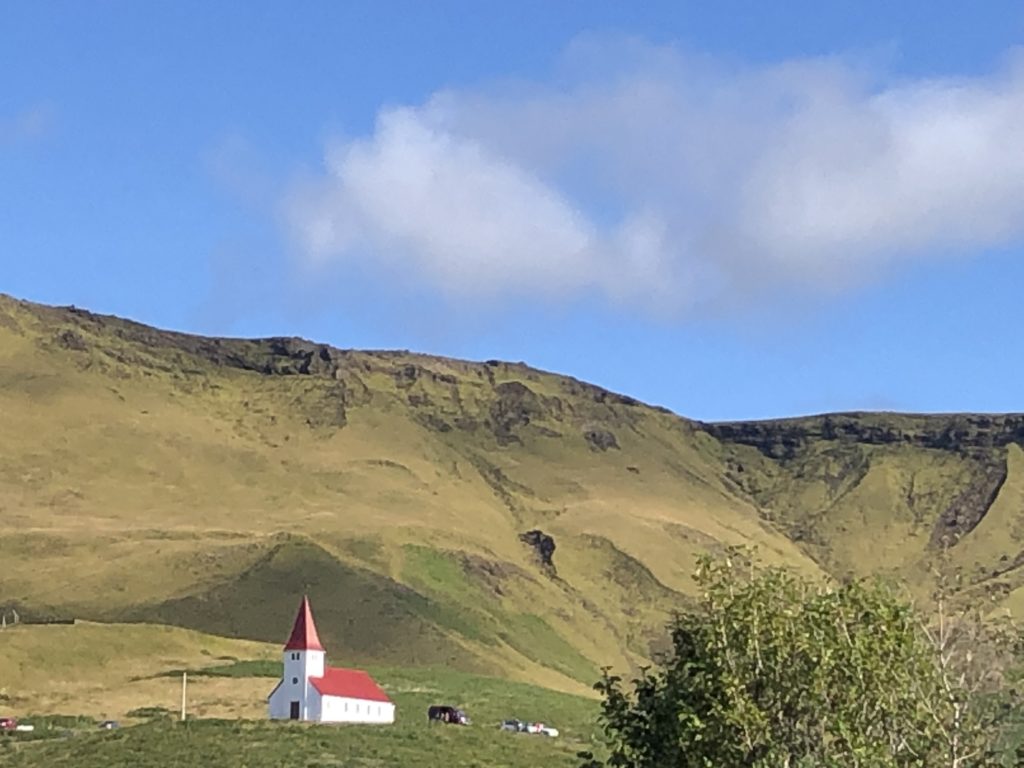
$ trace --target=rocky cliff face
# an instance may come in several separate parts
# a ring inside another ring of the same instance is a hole
[[[996,501],[1008,478],[1007,445],[1024,443],[1024,414],[984,415],[979,414],[923,415],[844,413],[782,420],[701,424],[697,427],[728,446],[754,447],[766,459],[771,479],[751,482],[743,462],[735,456],[727,461],[727,476],[750,494],[753,501],[785,528],[795,540],[809,540],[824,547],[829,536],[823,532],[847,496],[855,492],[876,466],[887,462],[888,484],[894,489],[904,486],[904,498],[894,500],[875,496],[871,505],[903,509],[916,520],[932,552],[956,545],[980,525]],[[793,513],[791,499],[815,483],[823,486],[818,507]],[[920,474],[922,467],[946,461],[946,471],[928,477]],[[776,508],[790,510],[779,518],[772,515]]]
[[[1012,443],[1024,443],[1024,414],[989,415],[967,414],[926,416],[849,413],[793,419],[747,422],[705,423],[699,428],[724,442],[752,446],[771,459],[791,459],[814,442],[830,441],[876,445],[902,444],[917,447],[968,452],[972,449],[1002,447]]]
[[[378,381],[390,381],[388,397],[396,397],[411,411],[416,422],[438,433],[458,432],[488,434],[503,448],[521,443],[526,433],[547,438],[580,437],[593,452],[619,448],[615,430],[621,418],[620,406],[628,410],[650,410],[639,401],[569,377],[538,372],[524,364],[497,361],[471,362],[398,351],[366,351],[341,349],[295,337],[244,339],[204,337],[162,330],[112,316],[100,315],[73,307],[45,307],[0,297],[3,302],[24,308],[43,325],[44,343],[82,365],[121,369],[114,375],[127,375],[145,370],[194,374],[198,363],[279,378],[308,378],[319,382],[316,398],[307,393],[310,427],[344,428],[351,408],[364,406],[383,393]],[[543,378],[547,387],[534,385]],[[0,301],[0,319],[6,317]]]

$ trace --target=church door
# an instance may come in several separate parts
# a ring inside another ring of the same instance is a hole
[[[292,701],[290,704],[290,719],[294,720],[298,720],[300,716],[300,701]]]

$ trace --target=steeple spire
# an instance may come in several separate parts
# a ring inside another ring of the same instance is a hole
[[[297,615],[289,638],[284,648],[285,651],[296,651],[305,650],[324,651],[315,626],[308,597],[304,596]]]

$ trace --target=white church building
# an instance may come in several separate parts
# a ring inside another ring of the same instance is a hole
[[[269,718],[321,722],[390,724],[394,722],[395,706],[366,671],[325,666],[325,651],[318,637],[308,598],[304,597],[289,638],[284,648],[283,677],[268,697]]]

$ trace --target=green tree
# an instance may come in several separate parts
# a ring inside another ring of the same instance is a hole
[[[780,568],[756,569],[745,551],[733,550],[723,559],[702,558],[695,577],[703,595],[697,610],[677,617],[671,628],[672,650],[658,670],[647,668],[629,685],[607,670],[596,688],[603,696],[602,721],[610,752],[603,761],[583,752],[584,768],[649,768],[839,768],[969,768],[994,764],[990,748],[1002,714],[1011,708],[991,706],[1002,661],[993,649],[984,657],[978,650],[1004,648],[978,611],[951,616],[943,600],[935,622],[923,622],[912,606],[877,581],[855,581],[840,585],[819,585]]]

